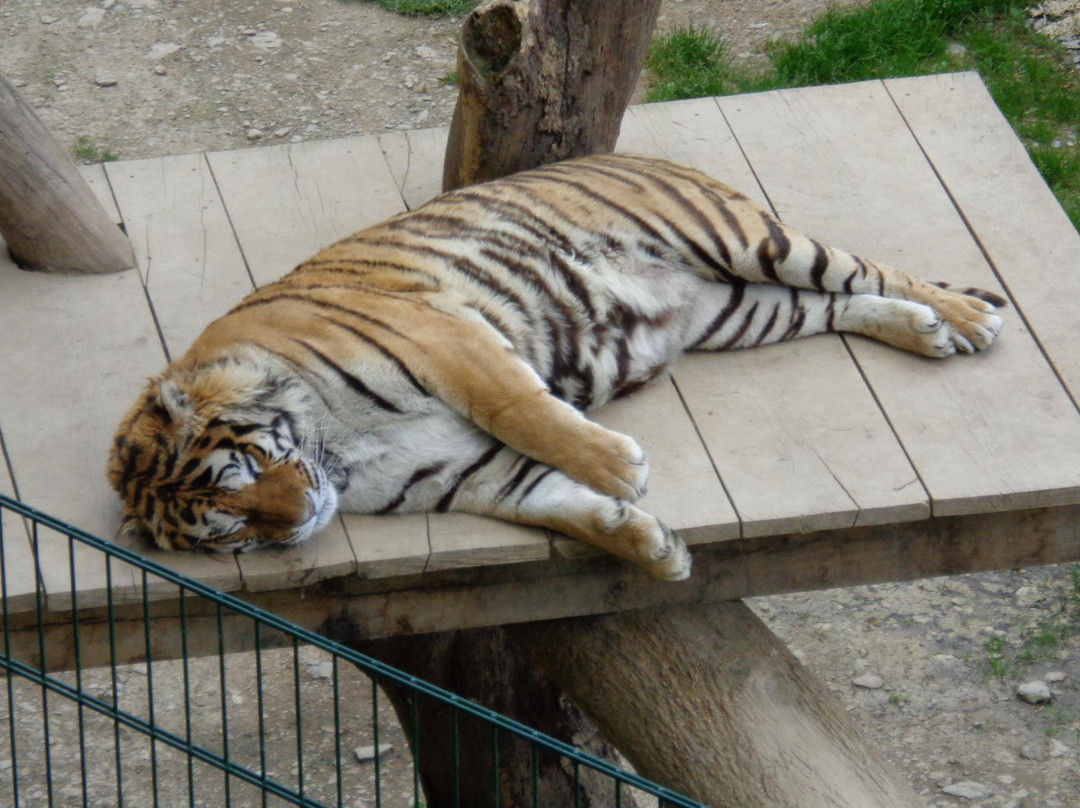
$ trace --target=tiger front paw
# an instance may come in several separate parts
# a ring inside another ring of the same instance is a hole
[[[599,439],[582,447],[576,463],[579,472],[570,474],[598,492],[633,503],[646,493],[649,476],[649,467],[643,450],[633,438],[597,426]]]

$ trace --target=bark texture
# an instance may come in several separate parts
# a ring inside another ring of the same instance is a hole
[[[613,151],[621,121],[643,64],[661,0],[490,0],[473,11],[463,24],[458,55],[459,96],[452,123],[444,168],[443,190],[449,190],[571,157]]]
[[[113,272],[135,266],[135,258],[126,236],[106,213],[74,165],[22,97],[6,78],[0,75],[0,232],[15,262],[23,268],[58,272],[91,273]]]
[[[539,805],[613,808],[616,804],[611,784],[584,769],[579,772],[580,802],[574,800],[575,775],[572,768],[554,754],[541,753],[536,760],[539,779],[533,784],[534,761],[530,745],[503,731],[496,738],[491,727],[469,717],[458,718],[456,729],[452,711],[432,700],[386,684],[382,685],[393,706],[418,761],[425,802],[431,808],[534,805],[534,786],[539,794]],[[614,753],[589,720],[546,680],[528,655],[507,642],[504,629],[495,628],[369,641],[347,641],[351,647],[601,758],[612,760]],[[418,725],[419,746],[413,744],[413,731]],[[498,773],[494,768],[496,742]]]
[[[596,724],[641,775],[715,808],[918,808],[924,804],[894,768],[876,752],[844,708],[741,601],[646,609],[603,616],[527,624],[506,629],[512,638],[530,651],[537,664]]]

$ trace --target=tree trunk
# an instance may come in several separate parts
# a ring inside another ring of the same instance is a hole
[[[574,801],[575,773],[554,753],[542,752],[534,762],[531,746],[502,730],[497,739],[491,727],[466,716],[458,719],[456,728],[452,710],[426,697],[417,697],[403,689],[381,683],[393,706],[418,763],[426,806],[436,808],[534,805],[534,787],[541,805],[610,808],[616,805],[612,784],[584,769],[579,772],[579,803]],[[597,756],[611,760],[614,752],[589,721],[540,674],[528,656],[507,642],[503,629],[484,629],[360,642],[341,636],[340,627],[335,638],[364,653]],[[498,772],[493,771],[497,744]]]
[[[661,0],[489,0],[471,13],[463,24],[458,55],[459,96],[452,122],[444,167],[443,190],[449,190],[563,159],[613,151],[623,115],[643,65]]]
[[[55,141],[30,107],[5,77],[0,74],[0,233],[16,263],[27,269],[61,272],[99,273],[117,271],[135,266],[135,258],[127,238],[106,213],[72,162]]]
[[[715,808],[915,808],[924,804],[894,768],[877,754],[848,713],[741,601],[658,608],[508,627],[508,636],[529,650],[538,666],[585,712],[643,776]]]

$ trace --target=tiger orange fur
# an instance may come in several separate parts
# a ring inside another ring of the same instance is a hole
[[[550,528],[642,565],[658,577],[680,580],[690,573],[690,557],[680,538],[634,503],[645,489],[649,467],[635,440],[587,421],[582,412],[630,392],[665,372],[684,351],[737,349],[830,331],[855,332],[933,358],[990,346],[1001,326],[993,293],[936,285],[819,243],[786,227],[741,194],[687,166],[647,157],[620,155],[571,160],[447,194],[324,249],[279,280],[256,291],[207,328],[184,356],[151,381],[119,428],[109,465],[110,482],[125,501],[124,530],[146,531],[161,547],[236,552],[259,545],[305,541],[340,510],[354,512],[463,511]]]

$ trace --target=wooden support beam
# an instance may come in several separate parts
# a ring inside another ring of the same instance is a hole
[[[91,273],[113,272],[135,266],[135,258],[127,238],[106,213],[74,164],[57,143],[29,105],[6,78],[0,73],[0,232],[15,262],[23,268],[56,272]]]
[[[528,563],[394,578],[367,579],[352,576],[322,581],[318,585],[271,592],[238,592],[238,597],[307,628],[346,633],[356,640],[419,634],[615,612],[664,605],[703,603],[757,596],[1080,561],[1080,505],[974,516],[934,518],[912,523],[726,541],[712,547],[697,547],[692,578],[680,583],[660,582],[626,564],[608,557]],[[12,655],[37,665],[39,623],[43,623],[49,670],[71,670],[75,661],[70,611],[9,613]],[[147,654],[142,606],[135,591],[119,592],[113,616],[118,664],[143,661]],[[178,603],[155,592],[150,605],[153,659],[173,659],[180,654]],[[108,612],[100,607],[80,609],[81,660],[85,668],[109,664]],[[215,611],[191,597],[187,602],[189,655],[196,656],[218,653]],[[252,620],[225,617],[227,651],[249,650],[255,646]]]
[[[640,775],[715,808],[920,808],[924,804],[895,768],[881,757],[837,699],[806,670],[742,601],[730,601],[645,609],[608,615],[518,625],[509,629],[509,636],[530,652],[535,664],[595,722],[604,736],[626,756]]]

